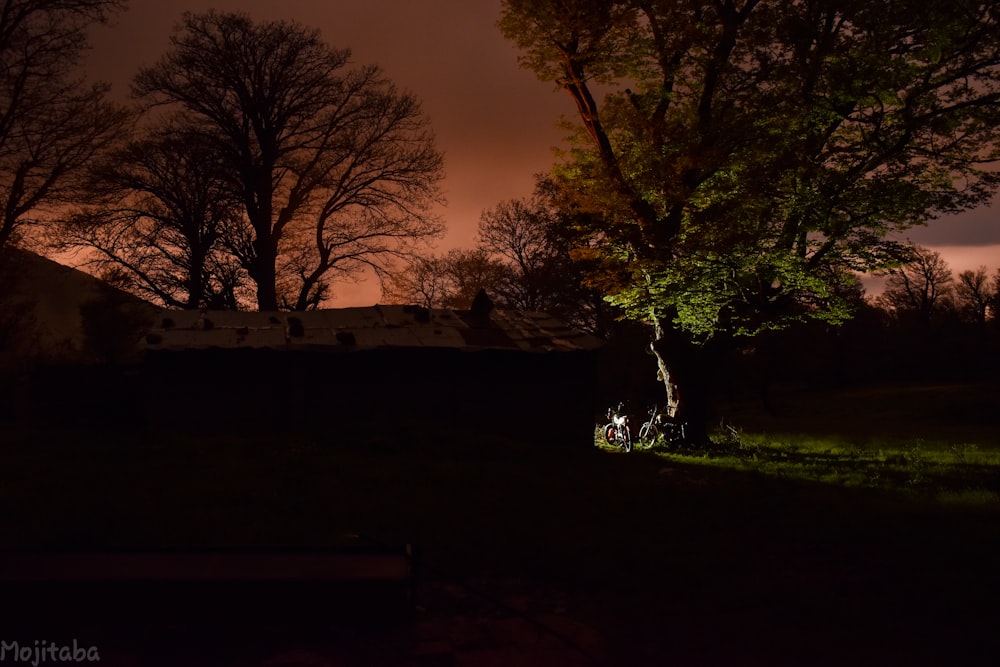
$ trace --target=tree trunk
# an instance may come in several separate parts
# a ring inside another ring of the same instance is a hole
[[[710,373],[711,365],[707,363],[708,351],[702,346],[695,344],[687,333],[678,329],[667,318],[654,322],[654,338],[650,347],[657,360],[659,372],[658,377],[663,381],[667,395],[668,414],[673,418],[686,424],[685,435],[690,442],[701,444],[708,443],[708,428],[711,410],[710,397]]]
[[[277,266],[278,247],[284,227],[289,221],[290,213],[287,207],[282,209],[277,220],[273,219],[274,190],[271,179],[274,172],[274,158],[262,155],[260,165],[247,169],[252,187],[244,193],[246,209],[250,224],[254,231],[254,238],[252,243],[253,255],[248,272],[256,284],[258,311],[275,311],[279,310],[277,288]]]
[[[190,265],[187,282],[188,290],[186,301],[186,309],[196,309],[200,307],[205,300],[206,293],[205,276],[205,253],[198,249],[193,249],[191,255]]]
[[[0,252],[5,248],[13,233],[13,231],[16,220],[8,215],[0,219]]]
[[[267,239],[259,239],[254,242],[255,254],[253,270],[249,272],[257,287],[258,311],[278,311],[278,299],[276,285],[276,269],[277,251],[276,244],[272,243]]]

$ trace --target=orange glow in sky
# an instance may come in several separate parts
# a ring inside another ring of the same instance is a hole
[[[377,64],[398,87],[416,94],[430,118],[439,149],[445,153],[447,176],[443,186],[449,203],[439,211],[449,228],[436,250],[472,246],[481,212],[504,200],[531,194],[536,173],[547,171],[553,160],[552,148],[560,144],[565,132],[555,126],[560,116],[575,111],[570,98],[517,66],[517,50],[503,39],[496,27],[501,0],[339,0],[330,3],[302,0],[135,0],[114,27],[95,30],[88,66],[92,77],[112,83],[114,92],[127,97],[129,81],[140,66],[153,64],[168,49],[171,30],[185,11],[240,10],[262,20],[289,19],[320,30],[325,40],[334,47],[351,49],[356,64]],[[935,223],[928,230],[914,230],[910,239],[939,250],[955,271],[986,265],[992,273],[1000,264],[1000,230],[992,209],[985,209]],[[380,289],[373,281],[335,285],[331,306],[370,305],[379,301]]]

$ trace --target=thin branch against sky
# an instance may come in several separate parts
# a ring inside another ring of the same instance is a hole
[[[259,19],[287,19],[318,28],[331,46],[351,48],[354,63],[379,65],[394,83],[419,97],[446,160],[445,205],[440,212],[449,229],[438,250],[473,246],[480,213],[506,200],[531,194],[535,173],[547,171],[553,160],[552,148],[560,144],[565,132],[556,125],[561,115],[573,113],[571,100],[517,66],[517,52],[496,29],[500,0],[341,0],[332,5],[307,0],[286,0],[278,4],[269,0],[136,0],[114,27],[95,30],[89,62],[92,76],[111,82],[117,95],[127,96],[130,79],[140,66],[152,64],[167,50],[172,27],[185,11],[242,10]],[[1000,266],[1000,227],[997,208],[983,208],[912,230],[909,236],[914,242],[938,248],[956,271],[981,265]],[[379,300],[379,287],[375,281],[335,288],[333,305],[365,305]]]

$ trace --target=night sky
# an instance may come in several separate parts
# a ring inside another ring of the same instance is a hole
[[[448,203],[441,212],[449,230],[438,246],[438,250],[473,245],[480,213],[503,200],[531,194],[535,173],[547,171],[553,160],[552,148],[560,144],[565,132],[555,125],[561,115],[575,112],[570,98],[516,65],[516,49],[502,38],[496,26],[501,0],[340,0],[330,3],[302,0],[131,0],[131,7],[112,28],[96,30],[88,62],[93,78],[111,82],[116,93],[126,97],[129,81],[140,66],[153,64],[169,48],[168,37],[184,11],[243,10],[260,19],[289,19],[320,30],[325,40],[334,47],[351,49],[355,64],[378,64],[396,85],[417,95],[431,120],[439,148],[445,152],[447,176],[444,186]],[[985,264],[991,272],[1000,267],[1000,227],[995,220],[1000,204],[936,222],[928,227],[910,231],[909,239],[940,251],[955,272]],[[358,285],[336,285],[332,306],[370,305],[380,299],[377,284],[365,283]]]

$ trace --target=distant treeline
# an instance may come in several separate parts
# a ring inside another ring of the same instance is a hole
[[[772,389],[779,386],[815,389],[893,383],[993,382],[1000,374],[1000,269],[981,268],[954,273],[936,252],[916,246],[913,261],[885,275],[885,290],[877,295],[865,294],[860,286],[854,300],[854,317],[839,326],[813,321],[751,337],[714,341],[713,368],[707,381],[717,402],[758,397],[766,403]],[[636,324],[618,323],[610,330],[598,384],[602,398],[607,404],[623,399],[637,407],[662,401],[662,384],[655,378],[655,365],[645,349],[651,334]]]

